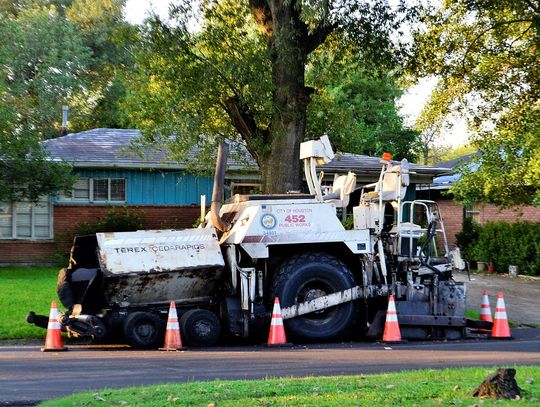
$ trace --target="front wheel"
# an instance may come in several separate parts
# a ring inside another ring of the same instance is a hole
[[[158,348],[163,342],[165,327],[165,322],[156,314],[149,312],[133,312],[128,315],[124,321],[123,330],[124,336],[133,348],[142,349]]]
[[[323,253],[308,253],[294,256],[282,264],[274,279],[273,286],[273,293],[279,297],[281,306],[286,307],[354,287],[356,283],[354,277],[345,264],[333,256]],[[344,340],[350,337],[358,319],[360,308],[357,301],[352,301],[284,321],[287,335],[296,339],[310,341]]]

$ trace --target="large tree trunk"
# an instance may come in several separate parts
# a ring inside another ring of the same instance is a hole
[[[271,6],[273,19],[273,31],[271,46],[274,114],[272,118],[271,129],[271,152],[264,167],[262,176],[266,192],[271,193],[283,193],[301,188],[301,176],[299,156],[299,146],[305,132],[307,103],[304,73],[306,61],[306,53],[305,48],[306,34],[294,3],[292,0],[287,6],[283,4]]]
[[[261,172],[264,189],[266,193],[285,193],[289,191],[301,189],[301,167],[299,159],[299,146],[305,131],[307,102],[304,73],[307,55],[306,49],[307,33],[294,1],[286,2],[277,0],[268,2],[272,17],[272,30],[270,44],[271,50],[274,112],[270,128],[270,135],[271,152],[263,158],[261,165]]]
[[[309,101],[309,92],[305,86],[305,68],[308,54],[325,41],[327,36],[336,27],[323,23],[309,34],[306,24],[300,18],[300,6],[297,0],[250,0],[250,6],[254,16],[263,32],[268,35],[272,67],[273,101],[274,113],[265,139],[270,143],[270,152],[256,155],[261,171],[263,188],[266,193],[284,193],[301,189],[302,180],[299,156],[300,144],[305,134],[307,105]]]

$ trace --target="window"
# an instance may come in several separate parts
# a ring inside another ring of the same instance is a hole
[[[59,197],[59,201],[103,202],[125,202],[126,198],[126,180],[123,178],[81,178],[76,181],[71,191],[67,191]]]
[[[0,239],[28,239],[32,240],[39,239],[52,239],[52,209],[49,197],[44,197],[36,203],[27,202],[5,203],[0,203]]]
[[[246,195],[253,194],[261,190],[262,186],[260,183],[240,183],[232,182],[231,185],[231,195],[234,196],[235,194]]]
[[[464,210],[464,214],[465,218],[471,218],[477,223],[481,222],[480,221],[480,211],[479,206],[476,205],[472,206],[465,206]]]

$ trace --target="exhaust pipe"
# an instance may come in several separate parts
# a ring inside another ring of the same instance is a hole
[[[223,142],[219,144],[215,173],[211,206],[211,219],[214,226],[217,229],[221,232],[226,232],[230,229],[230,225],[223,221],[223,219],[218,215],[221,207],[221,203],[223,199],[224,183],[227,159],[228,155],[229,147],[227,143]]]

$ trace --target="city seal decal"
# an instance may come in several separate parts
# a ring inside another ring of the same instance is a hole
[[[277,223],[276,217],[273,214],[267,213],[262,216],[260,221],[262,226],[266,229],[274,229]]]

